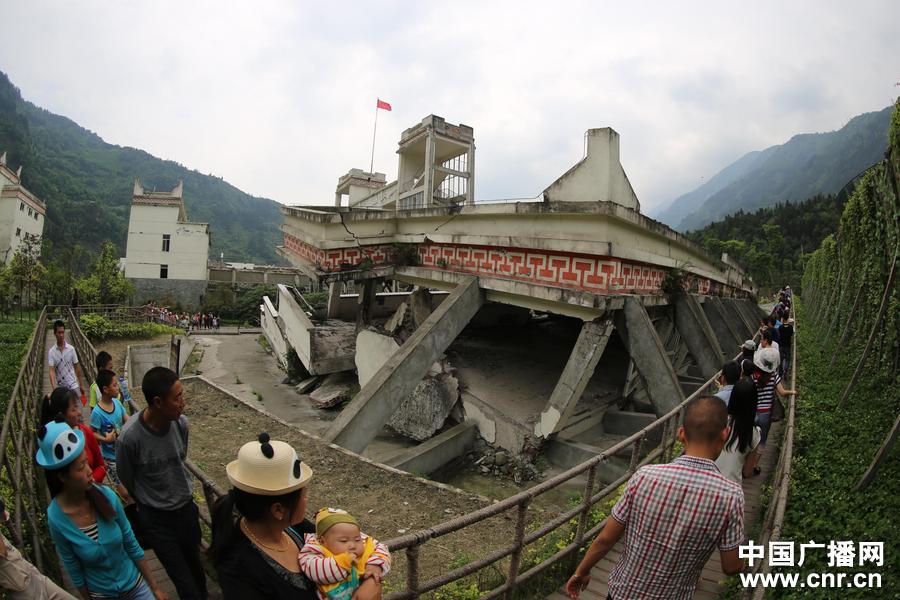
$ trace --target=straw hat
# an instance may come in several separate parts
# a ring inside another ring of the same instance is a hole
[[[80,456],[84,448],[84,434],[79,430],[74,430],[64,422],[52,421],[38,428],[38,436],[39,446],[35,459],[40,466],[48,470],[54,470],[63,468]]]
[[[774,347],[768,347],[764,348],[760,348],[754,355],[754,365],[760,369],[768,373],[773,373],[777,368],[780,363],[780,354],[778,349]]]
[[[270,439],[268,433],[260,433],[257,441],[244,444],[239,450],[237,460],[230,462],[226,467],[226,473],[229,480],[234,487],[246,492],[259,495],[275,496],[289,493],[307,485],[313,474],[312,468],[300,461],[295,450],[287,443]]]

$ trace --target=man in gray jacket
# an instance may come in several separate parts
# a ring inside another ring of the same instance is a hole
[[[191,477],[185,465],[188,446],[188,420],[182,413],[185,407],[182,384],[174,371],[164,367],[155,367],[147,372],[142,381],[142,388],[148,407],[127,421],[117,442],[116,451],[119,477],[137,503],[139,520],[144,536],[165,568],[182,600],[205,600],[207,596],[206,579],[200,556],[201,535],[198,508],[194,502]]]

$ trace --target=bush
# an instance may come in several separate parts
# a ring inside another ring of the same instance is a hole
[[[34,322],[22,321],[0,322],[0,408],[4,412],[18,376],[22,359],[27,348],[34,326]]]
[[[180,329],[156,323],[144,322],[140,323],[128,322],[112,322],[100,315],[86,314],[79,319],[79,324],[83,333],[93,342],[103,341],[109,339],[147,339],[163,334],[175,334],[184,333]]]

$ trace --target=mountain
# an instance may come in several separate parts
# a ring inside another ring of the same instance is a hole
[[[748,154],[729,166],[698,188],[677,198],[655,217],[681,231],[693,230],[741,210],[747,212],[785,202],[798,202],[817,195],[836,194],[849,181],[882,158],[887,147],[887,135],[892,107],[888,107],[880,111],[862,114],[853,118],[841,129],[834,132],[796,135],[786,143]]]
[[[8,163],[13,169],[23,165],[22,183],[47,204],[44,238],[54,253],[69,251],[79,244],[92,254],[105,241],[111,241],[124,254],[134,177],[140,177],[145,189],[170,190],[180,178],[184,179],[184,199],[189,219],[210,223],[212,258],[224,253],[226,260],[272,264],[281,262],[273,250],[281,241],[279,227],[282,221],[278,202],[249,195],[218,177],[202,174],[173,161],[160,159],[138,149],[113,145],[67,118],[52,113],[24,100],[5,74],[0,71],[0,152],[8,151]]]

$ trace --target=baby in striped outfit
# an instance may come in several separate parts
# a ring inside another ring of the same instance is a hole
[[[358,521],[344,510],[332,508],[322,508],[315,515],[316,535],[307,535],[299,557],[300,566],[306,576],[316,584],[320,600],[351,600],[354,593],[366,579],[372,578],[380,583],[391,567],[390,553],[385,545],[361,532]]]

